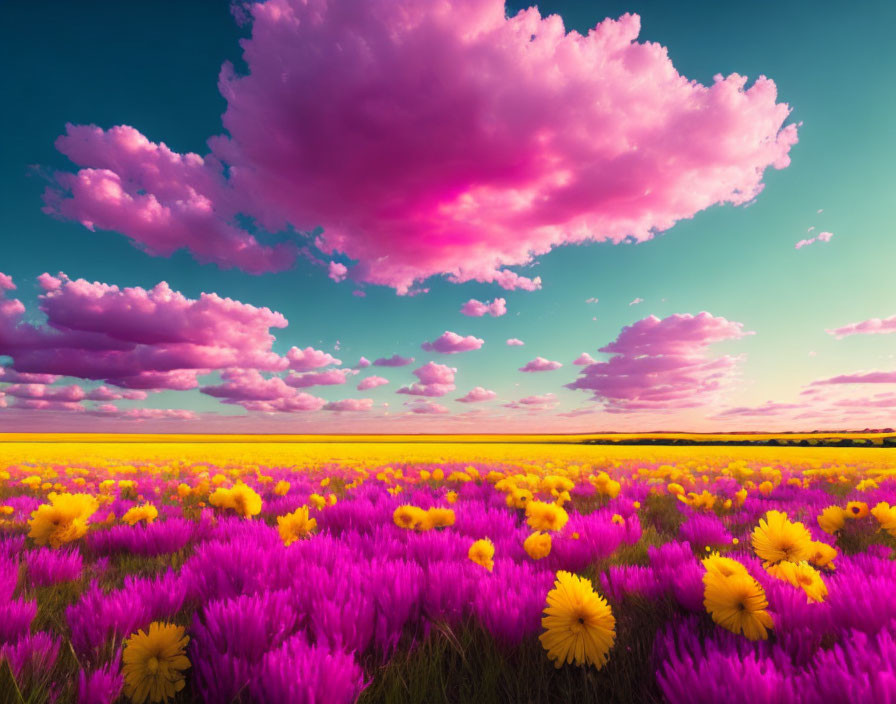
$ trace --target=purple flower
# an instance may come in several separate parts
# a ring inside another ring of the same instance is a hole
[[[39,548],[25,553],[25,560],[29,580],[33,586],[38,587],[50,586],[57,583],[76,580],[80,578],[83,565],[82,555],[76,550],[54,550],[46,548]]]

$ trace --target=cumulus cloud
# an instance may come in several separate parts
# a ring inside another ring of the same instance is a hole
[[[522,340],[515,338],[511,338],[506,341],[507,346],[522,346],[525,344]]]
[[[379,358],[373,361],[373,366],[390,367],[400,367],[410,365],[415,361],[415,357],[403,357],[397,354],[395,354],[387,358]]]
[[[562,367],[562,363],[556,361],[552,361],[539,356],[518,369],[522,372],[540,372],[556,370]]]
[[[357,390],[367,390],[390,383],[388,379],[378,376],[369,376],[362,380],[357,386]]]
[[[352,412],[365,411],[369,411],[373,405],[373,400],[368,397],[363,399],[346,399],[327,403],[323,406],[323,410],[336,411],[348,411]]]
[[[0,382],[9,383],[23,383],[28,384],[32,383],[43,384],[51,384],[60,379],[59,375],[21,373],[7,367],[0,366]],[[0,299],[0,308],[4,302]]]
[[[290,369],[299,372],[303,372],[331,365],[340,365],[342,361],[327,353],[313,348],[309,346],[304,349],[293,347],[289,350],[286,355]]]
[[[368,368],[371,364],[370,360],[363,356],[361,356],[359,360],[354,367],[356,369]]]
[[[418,414],[448,414],[450,409],[436,402],[419,399],[418,400],[406,402],[405,405],[411,413]]]
[[[323,230],[312,242],[322,256],[343,255],[354,263],[347,276],[407,293],[429,276],[444,275],[454,282],[477,280],[509,288],[537,288],[539,281],[510,270],[559,245],[595,241],[644,241],[711,206],[748,203],[761,192],[766,168],[785,168],[798,133],[771,80],[761,75],[751,86],[736,73],[704,85],[679,74],[662,45],[638,41],[640,18],[630,14],[602,21],[585,35],[566,30],[559,15],[543,17],[534,6],[507,18],[504,0],[343,0],[270,0],[247,7],[252,35],[241,42],[247,74],[225,62],[218,84],[226,103],[222,134],[208,139],[210,154],[180,154],[128,127],[69,126],[55,144],[78,168],[77,173],[58,173],[45,194],[45,211],[91,228],[121,232],[149,254],[166,256],[184,247],[198,259],[257,273],[288,268],[299,248],[288,243],[265,245],[246,229],[271,232]]]
[[[821,232],[817,236],[812,238],[799,240],[795,245],[795,249],[798,250],[806,246],[808,246],[816,242],[829,242],[833,236],[833,233],[829,232]]]
[[[441,397],[455,390],[455,375],[458,369],[433,362],[428,363],[414,370],[413,374],[418,378],[418,382],[399,388],[396,393],[420,396],[435,397]]]
[[[477,386],[461,397],[456,399],[458,402],[469,403],[483,402],[495,399],[497,396],[496,392],[483,388],[485,387]]]
[[[345,384],[349,376],[358,373],[354,370],[346,369],[333,369],[320,372],[310,372],[298,374],[291,373],[285,380],[288,385],[295,388],[305,388],[314,386],[331,385],[338,385]]]
[[[599,350],[613,355],[609,361],[591,364],[583,368],[578,378],[566,387],[591,392],[595,400],[604,402],[609,412],[625,412],[648,410],[664,410],[698,406],[709,402],[730,380],[741,358],[732,356],[710,357],[708,353],[711,344],[725,340],[739,339],[745,335],[742,324],[703,312],[697,315],[677,314],[661,319],[650,316],[622,329],[616,340]]]
[[[506,408],[536,412],[550,410],[554,409],[559,403],[554,393],[548,393],[543,395],[534,395],[522,398],[516,401],[504,404]]]
[[[426,351],[431,351],[446,354],[452,354],[479,349],[483,346],[484,340],[471,335],[467,336],[461,336],[456,333],[449,331],[445,331],[442,335],[435,340],[430,342],[428,341],[421,344],[421,348]]]
[[[481,302],[475,299],[471,299],[461,306],[460,312],[466,316],[477,317],[488,315],[493,317],[497,317],[505,315],[507,311],[505,298],[496,298],[490,302]]]
[[[344,264],[333,261],[328,264],[328,277],[337,283],[345,280],[347,276],[348,270]]]
[[[583,366],[595,363],[596,359],[595,361],[588,352],[582,352],[573,362],[573,364],[579,366]]]
[[[842,338],[847,336],[861,334],[883,334],[896,333],[896,315],[884,319],[873,318],[863,321],[850,324],[838,328],[826,330],[826,332],[838,338]]]
[[[25,307],[19,300],[0,296],[0,355],[12,357],[12,369],[21,374],[64,376],[101,380],[116,387],[136,389],[187,389],[197,387],[196,375],[230,367],[283,370],[289,361],[273,352],[271,328],[284,328],[288,323],[281,314],[206,292],[191,300],[163,282],[149,290],[138,287],[126,288],[81,279],[71,280],[63,274],[39,277],[44,291],[39,297],[39,308],[47,318],[44,324],[25,323]],[[12,290],[11,281],[7,279],[1,290]]]

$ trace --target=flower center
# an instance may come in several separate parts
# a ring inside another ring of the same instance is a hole
[[[148,659],[146,666],[147,670],[149,674],[154,675],[158,672],[159,668],[159,661],[157,657],[153,656]]]

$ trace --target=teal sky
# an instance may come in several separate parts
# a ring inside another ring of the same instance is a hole
[[[147,256],[118,233],[86,228],[43,214],[41,195],[52,172],[74,168],[53,146],[66,124],[129,125],[178,152],[207,153],[206,138],[219,133],[226,104],[215,84],[222,61],[241,62],[238,41],[247,31],[235,24],[226,3],[8,3],[3,10],[8,31],[0,50],[6,71],[0,188],[4,198],[0,271],[13,277],[31,322],[39,322],[37,276],[45,272],[124,286],[151,287],[163,280],[192,299],[207,291],[283,313],[290,327],[276,332],[275,352],[308,345],[335,354],[349,367],[359,359],[399,354],[457,367],[457,392],[437,399],[454,414],[471,410],[453,399],[479,385],[495,391],[498,399],[483,405],[497,430],[502,419],[519,417],[501,404],[528,396],[555,393],[560,404],[550,414],[550,427],[589,430],[732,427],[711,417],[727,408],[799,402],[800,392],[815,380],[861,371],[896,369],[896,335],[853,335],[838,340],[825,329],[896,314],[896,247],[892,211],[896,151],[893,28],[896,24],[895,3],[773,2],[541,2],[541,14],[560,13],[567,28],[585,32],[603,18],[634,12],[642,16],[641,40],[664,44],[677,71],[707,85],[715,74],[766,75],[777,83],[779,100],[792,106],[789,122],[801,123],[789,168],[765,171],[765,190],[748,207],[714,206],[643,244],[564,246],[540,257],[525,273],[543,280],[540,291],[505,291],[492,284],[431,279],[426,294],[406,298],[383,286],[365,286],[366,298],[353,297],[351,284],[331,282],[324,270],[300,258],[291,270],[257,276],[198,263],[183,249],[170,257]],[[583,351],[603,360],[597,349],[613,341],[624,327],[644,317],[705,311],[739,323],[756,334],[711,345],[711,354],[743,355],[736,382],[713,405],[657,416],[601,413],[560,421],[555,413],[596,405],[585,392],[565,389],[580,369],[571,363]],[[310,389],[326,401],[362,396],[390,405],[394,431],[401,430],[399,385],[412,382],[415,366],[377,370],[392,383],[366,392],[356,392],[354,384]],[[246,415],[242,409],[195,391],[166,391],[119,406],[187,409],[200,413]],[[67,414],[6,410],[0,413],[0,428],[68,429]],[[485,339],[482,349],[451,355],[422,352],[420,344],[448,330]],[[488,300],[504,296],[509,313],[500,317],[466,318],[458,310],[467,299]],[[315,413],[281,418],[252,414],[252,428],[313,429]],[[823,421],[790,416],[738,418],[735,427],[814,427]],[[564,363],[557,371],[524,375],[516,370],[537,355]],[[837,399],[893,392],[894,384],[837,388]],[[796,242],[824,231],[834,233],[831,241],[795,249]],[[887,424],[893,406],[856,422]],[[439,417],[440,428],[471,429]],[[839,427],[851,426],[849,416],[829,417]],[[525,347],[506,347],[506,338],[524,339]],[[528,415],[520,423],[538,427],[541,418]],[[65,379],[92,389],[99,382]]]

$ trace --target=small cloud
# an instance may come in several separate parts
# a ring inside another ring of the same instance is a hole
[[[370,376],[362,380],[357,386],[357,390],[367,390],[390,383],[388,379],[378,376]]]
[[[379,358],[373,361],[373,366],[392,367],[397,367],[406,366],[414,362],[416,358],[410,357],[406,358],[396,354],[388,358]]]
[[[452,354],[479,349],[483,346],[484,340],[473,336],[461,336],[456,333],[449,331],[445,331],[440,337],[431,342],[425,342],[421,344],[421,348],[426,351],[431,351],[446,354]]]
[[[596,362],[587,352],[583,352],[573,363],[574,365],[583,366],[592,364]]]
[[[362,399],[346,399],[327,403],[323,406],[323,410],[335,411],[339,412],[346,411],[354,412],[365,411],[369,411],[373,405],[373,400],[368,398]]]
[[[475,299],[471,299],[461,306],[460,312],[464,315],[472,317],[481,317],[487,315],[494,317],[504,316],[507,313],[506,302],[505,298],[496,298],[490,302],[481,302]]]
[[[595,297],[591,297],[586,299],[585,302],[590,304],[595,303],[595,304],[599,302],[599,299]]]
[[[552,361],[539,356],[529,362],[518,370],[522,372],[541,372],[555,370],[563,366],[559,361]]]
[[[637,305],[638,304],[642,303],[645,299],[638,297],[634,298],[629,304],[629,306]]]
[[[467,403],[473,403],[487,401],[495,399],[497,395],[494,391],[486,389],[480,386],[475,387],[465,395],[457,399],[458,402]]]
[[[506,345],[509,346],[522,346],[525,344],[523,341],[516,338],[511,338],[506,341]]]
[[[815,243],[816,242],[829,242],[833,236],[833,233],[829,232],[822,232],[815,237],[801,240],[795,244],[795,249],[799,250],[804,247]]]

